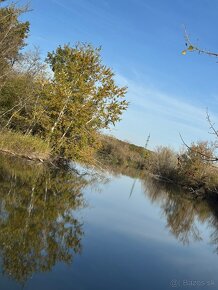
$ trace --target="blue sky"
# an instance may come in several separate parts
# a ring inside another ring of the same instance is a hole
[[[183,25],[185,25],[193,42],[204,48],[218,52],[218,40],[215,30],[218,24],[218,1],[214,0],[118,0],[31,0],[32,11],[25,16],[31,23],[29,46],[36,45],[40,47],[43,57],[49,51],[53,50],[60,44],[69,43],[73,44],[78,41],[89,42],[96,46],[102,46],[102,54],[103,62],[114,69],[118,84],[128,86],[127,100],[131,102],[128,111],[124,114],[121,122],[109,132],[119,138],[141,145],[145,144],[147,136],[151,134],[149,147],[153,148],[159,145],[169,145],[177,150],[181,144],[179,133],[181,133],[187,142],[212,138],[208,133],[209,126],[206,120],[206,107],[209,111],[218,128],[218,110],[216,105],[218,100],[218,84],[217,79],[218,59],[192,53],[182,56],[181,51],[185,48],[183,34]]]

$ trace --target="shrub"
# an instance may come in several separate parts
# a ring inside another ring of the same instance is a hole
[[[196,144],[192,143],[190,147],[188,147],[184,153],[179,155],[179,175],[183,178],[183,182],[189,184],[194,187],[204,186],[207,188],[213,188],[218,186],[218,171],[217,167],[212,164],[212,160],[214,155],[214,147],[207,142],[197,142]]]
[[[149,159],[149,171],[154,174],[163,177],[171,179],[174,179],[177,175],[177,157],[175,152],[171,149],[167,147],[164,147],[160,146],[162,147],[157,147],[157,148],[153,154],[150,154]]]

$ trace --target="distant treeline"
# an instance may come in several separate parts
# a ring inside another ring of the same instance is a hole
[[[148,157],[151,152],[143,147],[132,144],[126,141],[122,141],[112,136],[102,135],[100,137],[101,145],[96,154],[96,158],[100,163],[100,165],[109,170],[113,172],[121,173],[126,175],[135,176],[139,174],[139,171],[145,171],[147,167],[148,163]]]

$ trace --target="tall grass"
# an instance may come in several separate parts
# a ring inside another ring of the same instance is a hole
[[[42,140],[41,139],[34,136],[25,135],[23,134],[11,131],[2,130],[1,132],[0,130],[0,151],[1,151],[12,154],[13,155],[20,156],[32,159],[38,159],[45,160],[49,159],[50,155],[50,149],[47,143],[46,143]]]

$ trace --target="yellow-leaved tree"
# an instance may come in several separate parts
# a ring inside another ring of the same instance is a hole
[[[123,111],[127,109],[128,104],[125,99],[126,87],[120,87],[116,85],[114,78],[114,74],[111,69],[101,63],[100,48],[95,48],[89,44],[82,44],[78,43],[73,48],[68,45],[58,47],[56,51],[48,53],[47,62],[50,66],[53,73],[52,78],[43,82],[42,88],[38,102],[34,125],[33,132],[49,142],[53,152],[57,155],[66,159],[72,159],[87,160],[95,149],[98,143],[98,135],[101,130],[107,128],[119,121]]]

